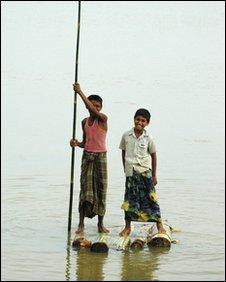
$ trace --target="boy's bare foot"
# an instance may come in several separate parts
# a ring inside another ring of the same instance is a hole
[[[126,227],[118,234],[121,236],[128,236],[130,234],[131,230],[131,228],[130,227]]]
[[[101,233],[109,233],[109,230],[107,229],[102,225],[99,225],[98,223],[98,232]]]
[[[166,231],[163,226],[162,223],[157,223],[158,234],[159,233],[166,233]]]
[[[84,236],[84,226],[78,226],[78,228],[75,233],[77,234],[75,235]]]

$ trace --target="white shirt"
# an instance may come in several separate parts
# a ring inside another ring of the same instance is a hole
[[[150,154],[154,153],[156,152],[156,148],[154,143],[153,138],[146,130],[144,130],[142,135],[138,138],[135,136],[134,129],[131,129],[123,134],[119,147],[120,149],[125,151],[125,175],[128,176],[132,176],[133,172],[133,169],[141,173],[149,169],[151,169],[151,159]]]

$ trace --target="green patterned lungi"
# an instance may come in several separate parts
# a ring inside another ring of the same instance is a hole
[[[121,207],[125,212],[125,220],[135,221],[150,222],[162,222],[161,218],[160,207],[158,203],[158,199],[155,188],[153,184],[151,169],[142,173],[137,172],[133,170],[133,175],[126,177],[126,188],[124,197],[124,201]]]
[[[80,185],[81,185],[79,203],[79,212],[83,211],[85,216],[91,218],[97,215],[104,216],[106,209],[106,203],[107,181],[107,152],[101,153],[91,153],[84,151],[83,152],[81,168]]]

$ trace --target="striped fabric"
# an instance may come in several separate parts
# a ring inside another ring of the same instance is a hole
[[[91,153],[84,151],[83,152],[81,168],[80,185],[81,185],[79,203],[79,211],[83,210],[85,216],[91,218],[97,215],[104,216],[106,209],[106,203],[107,181],[107,152],[101,153]]]

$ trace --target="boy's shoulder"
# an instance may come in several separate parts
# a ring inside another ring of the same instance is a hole
[[[144,129],[144,135],[149,137],[153,138],[153,136],[148,130]]]
[[[146,137],[150,140],[152,141],[154,139],[153,135],[149,133],[149,132],[145,130],[145,137]]]
[[[132,129],[125,131],[122,136],[125,137],[133,134],[133,129]]]
[[[86,118],[85,118],[82,120],[82,124],[84,124],[88,118],[87,116]]]

